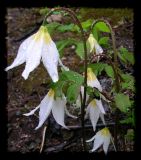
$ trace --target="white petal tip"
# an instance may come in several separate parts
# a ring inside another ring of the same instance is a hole
[[[10,69],[8,67],[4,69],[4,71],[8,71]]]
[[[30,116],[32,114],[29,113],[27,113],[22,115],[26,116]]]

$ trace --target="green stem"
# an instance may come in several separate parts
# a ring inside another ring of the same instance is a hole
[[[87,52],[86,41],[84,32],[82,26],[75,13],[71,10],[67,8],[61,7],[57,8],[55,8],[51,9],[47,15],[46,15],[44,19],[43,24],[44,25],[47,18],[49,16],[55,11],[64,11],[68,13],[73,20],[76,25],[80,28],[81,35],[82,41],[83,39],[84,49],[85,57],[84,66],[85,70],[84,85],[84,95],[82,104],[81,109],[81,121],[82,129],[83,145],[83,150],[86,151],[85,133],[84,119],[85,109],[86,97],[87,81]]]
[[[115,34],[111,26],[107,21],[103,19],[99,19],[99,20],[94,21],[92,25],[91,30],[92,32],[93,27],[99,22],[103,22],[109,27],[111,35],[112,42],[114,54],[114,63],[111,64],[113,64],[112,66],[114,71],[115,79],[115,89],[117,94],[120,90],[120,83],[118,75],[118,60],[117,62],[118,53],[116,47],[115,38]],[[114,135],[115,145],[118,151],[117,138],[118,129],[119,121],[118,110],[116,107],[115,116],[115,124]]]

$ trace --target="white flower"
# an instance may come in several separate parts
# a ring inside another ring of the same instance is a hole
[[[103,49],[101,47],[98,43],[96,39],[94,38],[93,34],[90,34],[88,39],[87,42],[89,44],[90,48],[90,53],[94,51],[96,54],[97,55],[98,54],[102,54],[103,53]]]
[[[105,122],[104,117],[105,111],[102,104],[101,100],[99,100],[93,99],[89,104],[86,110],[85,119],[88,118],[88,115],[90,119],[93,127],[94,132],[95,131],[97,122],[98,122],[99,116],[105,125]]]
[[[14,61],[10,66],[5,69],[7,71],[26,62],[26,65],[22,75],[25,78],[23,79],[27,79],[29,75],[40,63],[41,57],[43,62],[43,63],[53,81],[54,82],[58,81],[58,73],[57,69],[59,57],[59,54],[55,44],[52,40],[50,36],[46,27],[45,26],[41,26],[39,30],[34,34],[22,42],[22,43],[19,48],[17,56]]]
[[[94,140],[93,149],[90,151],[93,152],[98,149],[101,145],[103,145],[103,149],[106,155],[107,153],[111,138],[111,135],[109,130],[106,126],[105,128],[97,132],[95,136],[94,136],[89,140],[85,141],[88,142],[90,142]]]
[[[71,117],[74,118],[78,118],[70,114],[66,108],[66,99],[64,96],[63,98],[57,97],[58,98],[54,99],[54,94],[55,94],[53,89],[50,89],[48,93],[45,97],[37,107],[28,113],[23,115],[28,116],[33,115],[36,110],[39,109],[40,109],[39,114],[39,123],[37,127],[34,129],[36,130],[42,126],[45,121],[48,117],[51,111],[52,111],[53,116],[57,123],[67,129],[69,128],[64,124],[64,113],[66,110],[66,114]]]
[[[100,83],[97,78],[90,67],[89,69],[88,67],[87,72],[87,84],[88,86],[97,88],[100,92],[102,91],[102,87],[101,87]]]

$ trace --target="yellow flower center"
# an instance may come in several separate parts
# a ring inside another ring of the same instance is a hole
[[[106,126],[105,128],[101,130],[101,134],[104,136],[109,136],[110,134],[109,130]]]
[[[43,37],[43,39],[46,44],[50,43],[52,39],[51,38],[49,33],[48,32],[47,27],[43,26],[41,26],[37,33],[33,36],[33,39],[36,41],[38,41],[42,39]]]
[[[48,93],[49,98],[50,97],[54,97],[54,90],[52,89],[50,89]]]
[[[90,104],[91,104],[92,107],[96,107],[96,101],[93,99]]]
[[[96,77],[91,68],[88,68],[87,71],[87,80],[90,81],[96,80]]]

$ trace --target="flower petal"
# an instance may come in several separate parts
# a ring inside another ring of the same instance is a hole
[[[102,89],[102,88],[100,83],[97,78],[94,80],[88,80],[87,83],[88,86],[97,88],[101,93]]]
[[[87,140],[86,141],[86,142],[90,142],[94,140],[96,135],[94,135],[91,139]]]
[[[90,107],[89,112],[90,118],[93,128],[94,132],[95,131],[97,122],[98,122],[99,117],[100,113],[100,111],[98,107],[96,106],[92,106]],[[91,103],[89,104],[91,105]]]
[[[103,149],[105,153],[106,155],[107,153],[110,142],[110,136],[105,137],[107,136],[105,136],[103,145]]]
[[[102,54],[103,52],[103,50],[101,46],[96,42],[95,45],[95,50],[96,54]]]
[[[11,69],[24,63],[26,59],[26,51],[28,47],[28,46],[31,42],[32,36],[30,36],[30,37],[23,41],[20,46],[18,50],[18,53],[16,57],[11,65],[4,70],[7,71]]]
[[[93,152],[101,146],[104,142],[103,137],[100,133],[101,132],[97,132],[96,136],[95,134],[95,139],[93,147],[94,148],[90,151]]]
[[[105,111],[103,106],[101,100],[96,100],[96,104],[99,108],[101,112],[101,113],[105,114]]]
[[[106,125],[103,113],[100,113],[100,117],[104,125]]]
[[[64,127],[64,128],[68,129],[68,128],[64,123],[64,113],[66,102],[66,101],[60,98],[56,98],[56,101],[55,99],[53,103],[52,112],[53,116],[57,123]]]
[[[55,96],[49,96],[49,91],[48,93],[45,97],[41,102],[39,106],[40,106],[39,117],[39,123],[37,127],[34,129],[36,130],[42,126],[42,125],[48,117],[51,111],[53,105],[54,97]]]
[[[38,106],[34,109],[29,112],[29,113],[24,114],[22,115],[28,116],[33,115],[37,109],[38,110],[40,107],[40,105]]]
[[[41,55],[42,51],[43,43],[43,37],[42,37],[38,40],[34,39],[36,38],[36,35],[38,32],[35,34],[34,35],[35,38],[32,39],[32,42],[28,48],[26,52],[27,52],[26,57],[26,65],[24,70],[22,74],[22,76],[23,76],[25,80],[29,77],[28,76],[30,73],[31,72],[40,64]]]
[[[59,54],[55,44],[52,40],[50,43],[46,44],[45,43],[42,51],[42,60],[44,65],[53,81],[53,82],[57,82],[59,78],[58,79],[58,74],[57,65],[58,67]]]
[[[65,107],[65,111],[67,115],[68,116],[72,118],[77,119],[78,117],[73,115],[70,113],[69,112],[66,106]]]

